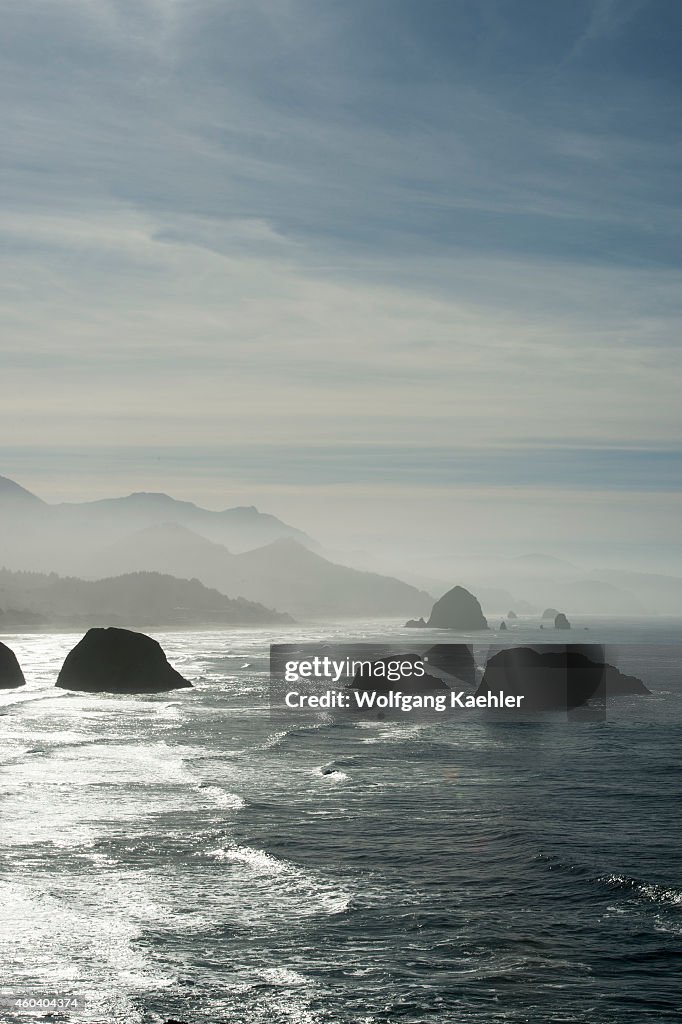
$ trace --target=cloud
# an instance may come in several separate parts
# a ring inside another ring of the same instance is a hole
[[[623,29],[634,16],[646,8],[647,4],[646,0],[594,0],[589,14],[586,25],[566,56],[565,62],[574,60],[580,56],[593,44],[603,39],[607,39]]]
[[[664,42],[677,16],[655,3],[539,4],[482,3],[386,2],[148,0],[51,3],[25,0],[7,5],[0,55],[7,123],[1,160],[6,201],[0,225],[3,259],[0,307],[7,326],[0,353],[5,393],[0,423],[7,450],[64,452],[78,445],[88,452],[238,445],[246,461],[256,445],[286,445],[299,454],[295,476],[301,487],[318,479],[310,438],[333,455],[351,444],[362,476],[364,446],[404,446],[406,474],[413,454],[448,445],[524,452],[535,446],[669,448],[679,435],[679,168],[677,71]],[[273,474],[266,458],[255,458],[260,484],[251,474],[245,484],[266,487]],[[505,476],[504,464],[483,458],[479,467],[491,484]],[[661,42],[648,64],[638,40],[648,30]],[[548,460],[534,460],[549,488],[561,482]],[[432,486],[443,465],[435,462],[430,476],[410,479],[413,487]],[[607,472],[605,486],[622,487],[622,479]]]

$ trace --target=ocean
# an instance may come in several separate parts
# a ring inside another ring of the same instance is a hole
[[[607,641],[620,649],[620,667],[641,676],[654,694],[611,700],[605,721],[568,722],[564,714],[544,714],[529,722],[493,721],[479,713],[442,720],[346,720],[322,712],[305,721],[269,709],[268,648],[271,642],[350,640],[418,642],[393,623],[375,622],[250,630],[155,633],[171,661],[195,687],[154,697],[69,694],[53,688],[60,664],[82,634],[23,634],[1,638],[16,651],[29,683],[22,691],[0,693],[0,961],[3,1023],[32,1019],[12,1007],[11,998],[57,992],[77,996],[80,1007],[70,1016],[40,1012],[33,1019],[139,1024],[167,1020],[240,1024],[424,1024],[435,1019],[456,1024],[613,1024],[682,1021],[682,831],[679,794],[682,760],[682,624],[668,620],[610,620],[569,638]],[[506,643],[552,638],[520,620],[504,637]],[[426,630],[418,643],[444,639]]]

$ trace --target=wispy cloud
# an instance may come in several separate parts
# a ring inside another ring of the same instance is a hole
[[[523,452],[530,443],[669,448],[679,435],[680,196],[679,67],[670,39],[681,26],[682,12],[655,0],[513,5],[416,0],[256,2],[252,0],[66,0],[7,3],[0,53],[4,112],[1,310],[6,325],[0,353],[4,394],[0,422],[5,445],[62,452],[75,444],[92,453],[117,443],[142,452],[159,446],[239,444],[246,460],[252,444],[287,443],[313,482],[319,476],[306,446],[312,436],[332,453],[342,445],[507,447]],[[548,462],[534,462],[549,489],[559,484]],[[479,466],[493,484],[503,470],[484,459]],[[255,459],[265,487],[274,475],[265,460]]]

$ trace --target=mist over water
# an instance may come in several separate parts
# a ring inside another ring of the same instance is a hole
[[[674,645],[681,639],[678,624],[594,622],[591,638],[622,646],[624,670],[638,671],[654,696],[612,700],[606,721],[572,725],[549,714],[531,723],[492,723],[475,714],[452,721],[340,721],[323,713],[301,722],[271,713],[268,698],[268,646],[292,638],[290,629],[156,633],[171,661],[196,688],[160,696],[110,697],[54,691],[54,679],[76,634],[4,636],[20,658],[29,685],[23,690],[0,695],[2,917],[0,951],[5,989],[86,993],[94,1019],[113,1024],[182,1020],[314,1024],[441,1020],[623,1024],[632,1020],[677,1022],[682,991],[676,967],[682,933],[682,860],[677,795],[682,745],[682,687]],[[405,632],[384,622],[298,630],[299,640],[405,640]]]

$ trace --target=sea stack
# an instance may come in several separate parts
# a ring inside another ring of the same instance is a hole
[[[160,645],[147,635],[120,628],[91,628],[66,658],[59,674],[56,686],[64,689],[96,693],[116,693],[120,694],[159,693],[192,686],[169,663]]]
[[[538,651],[528,648],[520,647],[500,651],[488,660],[483,679],[477,691],[476,696],[503,690],[507,695],[523,696],[521,711],[556,710],[566,710],[584,705],[588,700],[598,695],[604,680],[605,666],[603,662],[591,660],[581,652],[566,648],[562,650]]]
[[[612,696],[627,695],[647,695],[651,692],[639,678],[621,673],[617,668],[605,662],[603,649],[598,645],[568,645],[550,649],[535,650],[523,647],[499,651],[488,660],[483,679],[476,692],[476,696],[501,690],[510,695],[524,696],[521,711],[554,710],[566,710],[584,705],[587,701],[595,699],[602,701]]]
[[[555,618],[554,624],[556,629],[563,630],[568,630],[571,628],[571,624],[564,613],[558,613]]]
[[[474,595],[461,586],[455,586],[434,604],[427,626],[431,628],[436,628],[468,631],[475,630],[488,630],[488,624],[482,612],[481,605]]]
[[[543,620],[555,619],[558,614],[559,614],[558,610],[552,607],[548,607],[543,611],[542,616]]]
[[[21,668],[15,654],[11,648],[0,642],[0,689],[7,689],[16,688],[25,685],[25,679]]]

